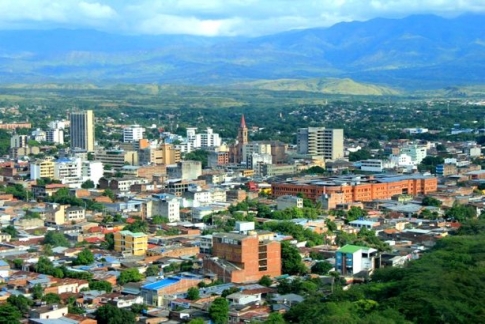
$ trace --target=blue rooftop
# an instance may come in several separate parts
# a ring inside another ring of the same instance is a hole
[[[158,290],[165,287],[178,283],[181,280],[178,278],[167,278],[156,282],[145,285],[140,288],[144,289],[153,290]]]

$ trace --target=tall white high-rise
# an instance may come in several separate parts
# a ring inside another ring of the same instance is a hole
[[[143,135],[145,131],[145,128],[141,127],[139,126],[141,125],[131,125],[123,129],[123,140],[125,143],[129,143],[139,141],[137,140],[143,139]]]
[[[298,153],[314,156],[320,156],[328,160],[335,160],[344,157],[344,136],[343,129],[327,129],[324,127],[310,127],[298,129],[297,136],[297,141]]]
[[[71,149],[80,149],[85,150],[89,152],[94,150],[94,114],[92,110],[86,110],[88,111],[71,112],[70,117],[70,131]]]

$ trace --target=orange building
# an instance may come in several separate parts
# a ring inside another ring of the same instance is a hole
[[[360,201],[369,201],[381,199],[391,199],[392,196],[401,194],[418,195],[424,195],[437,191],[437,177],[416,175],[404,176],[382,176],[371,176],[357,180],[350,178],[334,178],[292,182],[276,183],[272,183],[272,193],[274,198],[285,195],[296,195],[300,193],[304,194],[308,198],[314,200],[325,194],[338,196],[343,194],[343,203],[350,203]]]
[[[217,275],[217,278],[225,282],[233,282],[240,283],[244,282],[257,281],[265,275],[272,277],[281,276],[281,246],[278,241],[264,240],[256,234],[249,235],[230,233],[218,233],[213,235],[212,258],[208,258],[204,259],[203,266],[205,273],[211,273]]]

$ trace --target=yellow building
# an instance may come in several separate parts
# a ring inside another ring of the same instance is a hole
[[[34,180],[42,178],[54,178],[54,165],[55,165],[54,161],[50,160],[41,160],[33,162],[32,162],[30,166],[31,170],[31,180]]]
[[[147,250],[148,244],[148,236],[143,233],[133,233],[130,231],[122,231],[114,233],[115,251],[125,254],[135,255],[136,256],[145,255]]]

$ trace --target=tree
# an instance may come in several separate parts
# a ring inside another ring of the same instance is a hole
[[[185,297],[189,300],[194,300],[194,301],[199,299],[200,297],[200,293],[198,288],[196,287],[190,287],[187,292],[187,297]]]
[[[89,288],[93,290],[105,291],[107,293],[111,293],[112,291],[112,285],[110,282],[104,281],[91,281],[89,284]]]
[[[131,311],[136,314],[143,314],[148,308],[146,304],[133,304],[131,307]]]
[[[293,275],[297,275],[302,274],[306,272],[306,268],[302,262],[302,259],[299,251],[297,247],[286,241],[281,242],[281,251],[282,269],[282,273],[287,274]]]
[[[30,307],[33,303],[34,302],[23,295],[11,295],[7,298],[7,302],[15,307],[22,314],[26,314],[30,311]]]
[[[158,265],[153,265],[153,264],[149,266],[148,267],[145,273],[145,274],[147,277],[152,276],[157,276],[159,273],[160,272],[159,267]]]
[[[32,288],[31,290],[32,296],[34,300],[39,299],[43,296],[44,288],[39,284],[35,284]]]
[[[262,276],[258,283],[261,285],[268,287],[272,285],[273,282],[270,276],[266,275]]]
[[[465,205],[455,202],[451,208],[449,208],[445,213],[446,218],[450,218],[461,222],[470,219],[477,217],[476,210],[476,208],[470,205]]]
[[[333,268],[332,264],[326,261],[319,261],[314,264],[311,269],[311,272],[316,274],[325,275]]]
[[[8,225],[7,227],[1,229],[2,233],[8,234],[12,237],[10,238],[14,238],[18,237],[18,232],[16,228],[12,225]]]
[[[54,293],[47,293],[40,299],[43,301],[47,303],[48,304],[59,304],[61,301],[61,299],[59,295]]]
[[[98,324],[120,324],[135,323],[136,319],[135,314],[130,311],[122,309],[119,309],[115,306],[108,304],[100,307],[96,310],[95,314]]]
[[[263,323],[264,324],[284,324],[286,323],[281,313],[276,312],[272,312],[268,317]]]
[[[43,255],[48,256],[52,256],[54,254],[52,248],[53,247],[49,244],[44,244],[42,247],[42,249]]]
[[[219,297],[212,302],[212,303],[209,308],[209,314],[210,318],[214,321],[215,324],[224,324],[228,322],[229,307],[229,303],[228,302],[225,298]]]
[[[190,324],[205,324],[205,321],[203,319],[197,318],[195,318],[191,320],[187,323]]]
[[[87,179],[89,180],[86,180],[86,181],[82,183],[81,188],[86,189],[90,189],[95,188],[95,183],[91,180]]]
[[[0,306],[0,323],[11,324],[15,324],[20,323],[20,320],[22,316],[22,313],[13,305],[9,303],[5,303],[1,305]]]
[[[132,268],[124,270],[119,274],[118,281],[120,285],[123,285],[129,282],[137,282],[142,281],[143,277],[136,268]]]
[[[350,162],[354,162],[358,161],[365,160],[372,158],[372,156],[371,152],[365,149],[361,149],[358,151],[349,153],[349,160]]]
[[[161,216],[159,215],[155,215],[157,216],[153,216],[151,222],[156,225],[165,224],[169,223],[169,221],[168,217]]]
[[[115,199],[115,195],[113,191],[114,190],[112,190],[108,188],[106,189],[105,189],[102,195],[107,197],[111,199],[114,202],[116,198]]]
[[[425,206],[429,206],[440,207],[442,204],[443,203],[439,200],[433,197],[427,196],[425,196],[422,201],[422,205]]]
[[[48,231],[45,236],[43,242],[43,244],[50,244],[51,246],[58,247],[56,246],[68,247],[70,246],[69,242],[64,234],[62,233],[57,232],[53,231]]]
[[[140,220],[139,219],[137,220],[131,224],[127,225],[123,228],[123,230],[127,230],[133,232],[133,233],[137,233],[141,232],[146,233],[148,232],[148,224],[146,221]]]
[[[104,242],[102,242],[101,246],[106,249],[109,250],[114,250],[114,234],[112,233],[107,233],[106,235],[105,233],[105,238]]]
[[[367,215],[367,212],[361,208],[360,207],[352,206],[348,212],[347,211],[346,221],[348,222],[356,220]]]
[[[202,150],[198,149],[200,150],[195,150],[189,153],[185,154],[184,158],[185,160],[200,161],[201,163],[202,168],[203,168],[207,167],[208,163],[208,158],[209,152],[204,150]]]
[[[93,253],[88,248],[84,248],[77,256],[75,260],[73,262],[74,265],[88,265],[93,263],[95,259]]]

